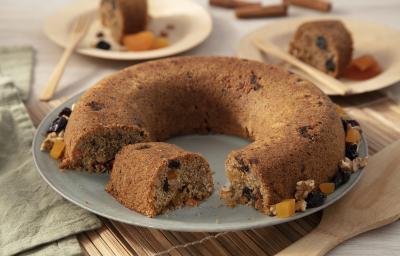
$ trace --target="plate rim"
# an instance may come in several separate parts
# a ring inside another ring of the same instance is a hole
[[[322,16],[307,16],[297,17],[289,19],[276,21],[272,23],[265,24],[247,33],[241,37],[235,49],[235,53],[237,57],[242,58],[249,58],[243,54],[243,48],[250,46],[251,48],[256,50],[256,47],[247,42],[253,37],[254,37],[261,32],[266,30],[272,26],[272,27],[277,24],[281,26],[285,24],[289,24],[298,23],[299,26],[303,22],[315,20],[325,20],[334,19],[342,21],[345,23],[348,22],[359,23],[357,24],[363,23],[367,26],[369,25],[382,28],[393,31],[396,35],[397,40],[400,42],[400,31],[399,31],[392,27],[384,24],[366,19],[357,19],[353,17],[347,16],[334,15]],[[397,78],[387,79],[384,80],[384,84],[376,88],[365,90],[366,89],[353,88],[352,89],[349,94],[344,95],[334,92],[324,93],[330,96],[348,96],[366,93],[384,89],[396,84],[400,82],[400,66],[399,64],[398,71],[399,74]],[[258,61],[266,63],[262,58],[252,58],[253,56],[249,57],[253,60]],[[265,40],[269,40],[269,38]]]
[[[78,100],[86,91],[86,90],[71,97],[48,113],[41,121],[37,127],[32,142],[32,153],[35,166],[40,175],[46,182],[49,186],[65,199],[74,204],[93,213],[106,218],[127,224],[150,228],[165,230],[185,232],[221,232],[245,230],[277,225],[302,218],[324,209],[343,197],[359,182],[364,173],[362,169],[352,175],[356,175],[352,183],[346,183],[347,187],[339,194],[324,203],[322,206],[309,209],[304,212],[299,212],[288,218],[284,218],[280,219],[275,217],[265,216],[265,218],[272,218],[268,222],[260,221],[256,221],[250,224],[248,223],[236,223],[233,226],[231,222],[226,225],[223,223],[208,224],[196,223],[188,223],[183,221],[167,220],[167,224],[163,223],[163,219],[150,218],[140,214],[140,221],[131,219],[129,220],[108,215],[103,213],[97,209],[81,203],[66,193],[50,180],[46,175],[44,171],[40,168],[41,164],[37,155],[40,151],[40,145],[43,138],[41,131],[46,130],[49,123],[58,113],[64,106],[70,106]],[[362,146],[366,156],[368,156],[368,148],[367,141],[364,134],[362,134]],[[151,222],[156,219],[155,223]],[[161,220],[161,224],[157,222]],[[218,192],[217,190],[212,193]]]
[[[168,48],[162,49],[158,49],[146,52],[147,51],[137,52],[129,52],[115,51],[100,52],[100,50],[93,48],[77,48],[75,52],[85,56],[96,58],[113,60],[128,61],[132,61],[149,60],[171,56],[183,53],[197,47],[209,38],[213,29],[213,20],[210,13],[202,6],[194,1],[190,0],[178,0],[180,1],[187,2],[202,10],[205,19],[209,25],[202,29],[203,34],[201,38],[183,47],[176,49],[173,51],[164,51]],[[59,20],[58,15],[63,14],[70,9],[75,7],[83,1],[81,0],[75,0],[75,1],[68,3],[56,10],[53,14],[46,17],[42,25],[42,29],[47,38],[53,43],[64,49],[66,46],[62,43],[50,32],[52,26],[50,25],[54,19]],[[95,0],[87,1],[85,5],[94,5]],[[90,9],[91,11],[95,10],[95,7]],[[117,53],[113,56],[113,52]],[[149,56],[142,56],[147,55]]]

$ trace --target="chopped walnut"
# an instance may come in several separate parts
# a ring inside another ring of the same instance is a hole
[[[274,205],[273,205],[269,206],[269,208],[267,214],[271,216],[275,216],[277,214],[276,210],[276,206]]]
[[[300,181],[296,183],[296,189],[295,198],[297,201],[304,200],[308,195],[315,187],[315,181],[313,180],[306,180],[304,181]]]
[[[71,109],[71,111],[73,111],[75,107],[75,104],[72,104]]]
[[[346,157],[346,158],[340,161],[339,163],[339,167],[341,171],[353,173],[362,168],[366,166],[368,159],[367,157],[358,157],[353,160],[350,160],[350,159]]]
[[[353,162],[353,172],[354,172],[360,169],[365,167],[366,166],[368,161],[368,157],[359,157],[355,158],[352,162]]]
[[[43,151],[50,151],[53,146],[54,142],[57,137],[57,134],[55,132],[50,132],[42,143],[40,147],[40,150]]]
[[[299,200],[301,201],[296,201],[295,206],[295,211],[298,212],[303,212],[305,211],[307,206],[307,202],[304,200]]]
[[[339,166],[340,170],[344,171],[345,172],[352,172],[353,170],[353,165],[352,160],[346,157],[344,158],[346,159],[344,159],[339,162]]]

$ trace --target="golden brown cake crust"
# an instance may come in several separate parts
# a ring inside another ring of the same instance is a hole
[[[321,20],[303,23],[296,31],[290,44],[289,52],[296,57],[309,64],[335,77],[340,76],[352,59],[353,45],[352,36],[341,21],[337,20]],[[335,67],[336,68],[332,71],[327,70],[326,62],[330,60]],[[318,43],[318,38],[324,41]]]
[[[252,144],[231,153],[227,161],[237,159],[262,182],[263,189],[269,193],[265,195],[264,204],[275,204],[283,199],[293,197],[296,181],[313,179],[318,183],[326,181],[336,173],[338,163],[344,156],[344,133],[340,118],[329,98],[311,83],[279,67],[252,61],[226,57],[176,57],[132,66],[103,79],[81,97],[70,118],[65,132],[66,152],[65,167],[77,162],[84,149],[79,146],[89,135],[105,129],[125,129],[134,132],[141,130],[145,141],[161,141],[176,135],[195,133],[220,133],[240,136],[254,140]],[[97,111],[89,106],[95,101],[102,108]]]

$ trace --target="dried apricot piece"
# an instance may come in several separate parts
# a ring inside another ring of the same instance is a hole
[[[196,207],[198,205],[198,201],[194,199],[190,199],[192,198],[188,199],[185,203],[187,205],[192,207]]]
[[[352,61],[349,66],[345,69],[342,75],[345,78],[353,80],[365,80],[376,76],[382,72],[382,70],[379,64],[374,58],[373,56],[369,55],[364,55],[360,57],[353,60]]]
[[[350,126],[348,126],[347,129],[346,137],[345,141],[348,143],[357,144],[360,142],[361,138],[361,136],[359,130]]]
[[[330,194],[334,192],[335,190],[335,183],[321,183],[319,186],[320,191],[325,194]]]
[[[155,37],[154,43],[152,47],[152,49],[158,49],[166,47],[169,45],[169,40],[167,38],[163,37],[157,37],[156,39]]]
[[[287,218],[295,214],[295,199],[287,199],[275,205],[276,209],[276,216],[279,218]]]
[[[143,51],[152,49],[153,46],[155,41],[155,36],[153,32],[149,31],[144,31],[134,34],[130,34],[123,37],[123,43],[126,48],[131,51]]]
[[[52,148],[50,152],[50,156],[55,159],[57,160],[58,159],[62,156],[63,152],[64,152],[65,144],[63,140],[55,140]]]
[[[352,65],[361,71],[364,71],[376,65],[377,65],[377,63],[374,57],[368,54],[364,55],[363,55],[357,58],[352,61]]]

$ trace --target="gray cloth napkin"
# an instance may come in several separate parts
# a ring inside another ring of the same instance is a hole
[[[31,84],[33,56],[34,50],[29,46],[15,46],[11,47],[0,47],[0,77],[5,77],[12,78],[13,82],[19,91],[22,100],[26,100],[29,95],[30,84]]]
[[[19,95],[19,91],[9,78],[0,77],[0,256],[17,254],[26,255],[81,255],[80,245],[74,235],[83,231],[97,228],[101,226],[100,220],[94,215],[79,207],[69,203],[51,189],[40,176],[34,166],[31,150],[34,128]]]

